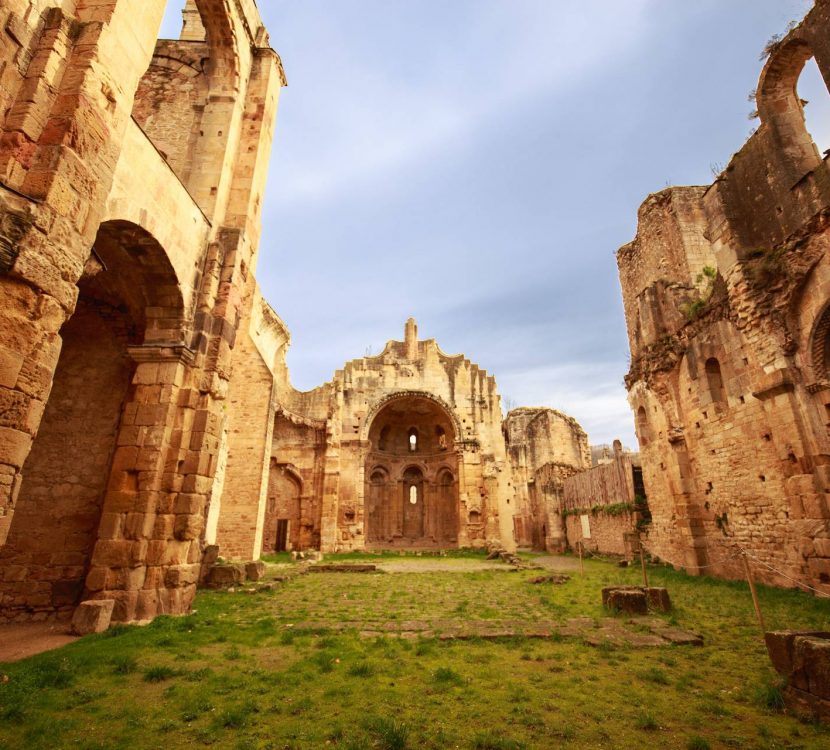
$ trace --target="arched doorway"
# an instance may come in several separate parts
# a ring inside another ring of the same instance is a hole
[[[302,482],[286,465],[272,464],[269,480],[268,504],[264,523],[263,542],[263,550],[267,552],[279,552],[304,549],[309,546],[303,538],[302,513],[301,504]]]
[[[159,341],[170,342],[181,340],[182,304],[175,274],[162,247],[145,230],[126,222],[109,222],[102,224],[78,285],[79,295],[73,315],[62,325],[59,341],[43,343],[59,352],[49,395],[34,443],[23,467],[21,488],[5,545],[0,551],[3,564],[18,565],[26,571],[25,587],[17,590],[4,586],[13,608],[28,611],[71,610],[81,599],[93,549],[104,528],[109,538],[135,538],[142,531],[126,513],[102,514],[106,494],[129,496],[137,491],[140,471],[137,448],[125,449],[120,469],[126,479],[115,482],[111,475],[123,420],[128,420],[138,443],[138,431],[149,436],[155,425],[151,408],[139,415],[137,404],[128,416],[132,380],[136,367],[128,348]]]
[[[407,394],[389,400],[372,419],[368,434],[370,449],[366,464],[365,509],[365,529],[367,545],[372,548],[447,548],[457,546],[459,502],[457,475],[458,457],[454,447],[456,431],[452,417],[440,403],[426,395]]]

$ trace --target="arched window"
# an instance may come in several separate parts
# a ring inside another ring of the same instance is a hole
[[[447,450],[448,445],[447,442],[446,433],[443,427],[437,426],[435,430],[436,434],[436,440],[438,449],[442,451]]]
[[[726,397],[720,365],[716,358],[708,358],[705,363],[705,371],[710,397],[714,403],[722,403],[726,401]]]
[[[797,87],[798,96],[803,107],[806,128],[822,156],[830,147],[830,94],[816,62],[814,58],[810,58],[805,64],[798,80]]]
[[[408,446],[410,452],[414,452],[417,450],[418,442],[418,430],[413,427],[408,430]]]
[[[648,421],[646,410],[644,406],[640,406],[637,412],[637,432],[640,445],[644,447],[651,441],[651,433]]]
[[[821,162],[820,155],[813,138],[818,139],[822,138],[820,130],[810,135],[805,122],[805,106],[802,102],[814,97],[817,101],[810,105],[813,109],[809,114],[811,120],[821,106],[817,103],[821,97],[813,90],[814,76],[809,70],[802,86],[799,78],[813,56],[810,47],[804,40],[795,38],[775,47],[763,71],[757,92],[756,100],[761,121],[772,129],[795,179],[816,168]],[[828,93],[825,86],[824,97]]]

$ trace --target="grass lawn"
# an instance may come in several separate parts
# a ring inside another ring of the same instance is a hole
[[[191,617],[159,618],[147,627],[116,627],[53,652],[0,668],[0,741],[2,750],[48,748],[237,748],[440,749],[495,750],[515,748],[830,748],[830,730],[782,712],[778,679],[770,667],[745,584],[693,578],[660,567],[650,569],[652,583],[669,587],[676,609],[665,621],[704,635],[704,647],[589,646],[579,637],[453,640],[360,636],[391,622],[563,621],[575,617],[604,618],[599,589],[609,583],[638,583],[639,571],[588,559],[583,578],[577,571],[565,585],[529,584],[538,571],[417,572],[301,575],[263,594],[200,592]],[[796,592],[759,587],[768,628],[830,629],[830,602]],[[353,630],[337,630],[343,622],[361,624]]]

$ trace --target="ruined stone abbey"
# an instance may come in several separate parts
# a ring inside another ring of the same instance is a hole
[[[280,550],[430,549],[525,546],[559,552],[575,545],[626,555],[639,516],[632,503],[648,495],[653,521],[640,527],[648,551],[691,571],[737,576],[736,543],[770,565],[766,580],[786,586],[799,581],[830,592],[830,261],[826,257],[830,195],[829,169],[805,130],[794,81],[811,55],[830,80],[830,0],[824,0],[773,50],[757,89],[761,126],[712,187],[667,189],[642,206],[637,238],[618,253],[632,357],[627,381],[642,452],[642,473],[616,445],[613,459],[592,470],[587,435],[573,419],[548,408],[517,408],[504,417],[494,377],[462,355],[445,354],[434,339],[419,339],[414,319],[380,354],[352,360],[318,388],[303,393],[292,387],[285,361],[290,333],[256,286],[263,195],[280,91],[287,79],[253,0],[187,0],[180,40],[157,40],[166,0],[4,0],[0,13],[0,620],[67,616],[84,600],[112,600],[114,621],[140,621],[190,610],[208,546],[226,559],[246,561]],[[622,522],[589,518],[588,507],[625,506]]]
[[[264,550],[422,548],[526,544],[564,546],[555,515],[564,477],[588,466],[587,437],[573,420],[545,408],[516,417],[505,437],[495,379],[463,357],[446,355],[433,340],[419,341],[414,321],[408,322],[403,342],[390,342],[383,354],[350,362],[328,383],[306,394],[292,388],[284,363],[290,334],[259,292],[255,279],[264,188],[280,89],[287,83],[279,57],[271,47],[254,0],[188,0],[180,40],[156,40],[165,0],[8,0],[0,9],[0,267],[0,613],[11,620],[69,614],[83,600],[114,600],[113,620],[132,621],[190,609],[207,545],[216,545],[225,559],[255,560]]]
[[[637,237],[617,253],[632,361],[626,380],[642,456],[644,479],[653,518],[646,545],[653,553],[691,571],[739,578],[743,573],[739,551],[746,551],[759,578],[776,585],[802,584],[830,593],[830,293],[830,172],[827,153],[820,154],[805,126],[804,108],[795,87],[806,62],[814,57],[825,81],[830,84],[830,1],[818,0],[803,22],[771,47],[755,94],[760,125],[711,186],[670,188],[649,196],[640,209]]]

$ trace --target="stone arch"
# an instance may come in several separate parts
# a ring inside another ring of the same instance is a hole
[[[782,153],[791,165],[794,173],[800,176],[821,164],[821,156],[806,127],[804,109],[797,91],[798,80],[805,65],[813,56],[813,50],[807,41],[798,37],[791,37],[777,46],[772,52],[762,72],[756,94],[758,113],[762,125],[771,129]]]
[[[268,487],[268,496],[263,531],[263,552],[279,552],[304,548],[302,521],[302,510],[303,478],[293,465],[280,463],[272,458]]]
[[[132,496],[138,485],[137,448],[121,447],[120,434],[125,419],[141,424],[148,435],[159,427],[154,418],[164,408],[157,404],[138,417],[138,405],[129,403],[135,388],[133,377],[144,350],[181,340],[182,306],[175,275],[164,251],[151,235],[127,221],[102,223],[78,285],[79,294],[75,310],[59,331],[62,343],[48,400],[31,450],[23,467],[21,485],[6,544],[0,551],[0,561],[26,570],[26,585],[4,589],[12,606],[33,613],[44,611],[70,611],[80,601],[96,544],[105,532],[111,537],[140,533],[132,527],[116,528],[105,518],[104,507],[113,493]]]
[[[810,337],[810,361],[814,382],[824,384],[830,384],[830,302],[827,302],[816,319]]]
[[[427,399],[433,401],[445,411],[448,418],[452,423],[455,439],[461,439],[463,434],[460,421],[449,404],[440,397],[427,391],[407,390],[388,394],[371,406],[361,427],[360,436],[361,441],[367,441],[372,423],[380,411],[391,402],[406,397],[415,397]]]
[[[204,42],[208,45],[209,55],[206,61],[207,71],[221,85],[228,85],[231,91],[238,90],[240,68],[238,44],[234,28],[234,11],[230,0],[167,0],[168,5],[177,2],[182,9],[183,23],[180,40],[187,42]]]
[[[446,449],[457,439],[457,422],[440,399],[421,392],[409,391],[395,393],[383,399],[371,410],[364,426],[368,451],[365,462],[366,539],[369,545],[375,547],[449,547],[457,544],[459,523],[458,452]],[[416,449],[412,450],[409,440],[413,432],[417,433]],[[384,474],[379,476],[378,467],[383,467]]]
[[[185,331],[185,311],[180,283],[167,253],[151,233],[142,227],[129,221],[116,219],[103,222],[100,226],[84,275],[79,283],[83,293],[83,285],[95,288],[95,294],[102,299],[120,299],[140,325],[141,331],[135,343],[141,344],[182,343]]]

